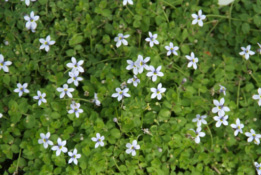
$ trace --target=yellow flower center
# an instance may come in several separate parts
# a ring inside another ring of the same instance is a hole
[[[46,142],[46,139],[43,139],[44,142]]]
[[[0,66],[3,66],[3,63],[0,63]]]
[[[123,92],[121,91],[119,92],[120,96]]]
[[[68,91],[68,89],[64,89],[64,91]]]
[[[59,146],[59,149],[62,149],[62,146]]]
[[[44,44],[47,45],[47,41],[46,40]]]
[[[192,61],[195,62],[195,59],[193,57]]]
[[[119,40],[123,39],[121,38],[123,37],[119,37]]]

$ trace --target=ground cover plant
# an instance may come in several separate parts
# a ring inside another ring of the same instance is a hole
[[[1,96],[0,103],[0,174],[50,175],[55,174],[149,174],[196,175],[229,174],[248,175],[261,174],[260,120],[261,104],[261,72],[260,68],[261,38],[261,1],[237,0],[225,6],[219,6],[217,0],[174,0],[158,0],[154,1],[144,0],[59,0],[55,1],[45,0],[1,0],[0,5],[0,83]]]

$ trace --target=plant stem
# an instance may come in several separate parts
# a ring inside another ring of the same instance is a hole
[[[18,172],[19,162],[21,155],[21,148],[19,154],[19,155],[17,163],[16,170],[17,175],[18,175]]]
[[[132,16],[134,16],[133,12],[130,10],[128,6],[126,6],[128,11],[129,11]]]
[[[213,148],[213,138],[212,133],[208,125],[207,126],[211,139],[211,151]]]
[[[239,98],[240,88],[241,78],[240,78],[238,86],[237,95],[237,108],[239,105]]]

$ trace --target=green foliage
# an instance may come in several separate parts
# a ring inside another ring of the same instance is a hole
[[[191,1],[187,0],[134,0],[134,5],[123,6],[122,1],[108,0],[78,0],[74,1],[64,0],[51,1],[43,0],[31,2],[29,7],[19,0],[12,0],[8,2],[0,2],[0,39],[1,43],[0,52],[6,60],[13,61],[8,73],[0,71],[0,88],[1,92],[0,111],[4,115],[0,120],[0,172],[5,175],[15,173],[28,175],[75,174],[142,174],[201,175],[224,174],[255,175],[254,161],[260,161],[261,150],[259,146],[247,142],[247,137],[241,134],[235,138],[233,129],[229,126],[216,128],[211,110],[214,106],[213,99],[220,99],[219,83],[227,88],[226,105],[232,110],[228,113],[230,126],[238,118],[245,124],[244,133],[252,129],[259,133],[260,121],[258,117],[261,111],[256,101],[251,98],[261,86],[260,56],[256,53],[247,61],[239,55],[240,47],[250,45],[252,50],[258,49],[257,42],[261,42],[260,25],[261,1],[237,0],[228,6],[219,8],[216,0]],[[136,60],[139,54],[151,58],[149,64],[155,66],[162,65],[163,76],[153,82],[146,77],[146,73],[137,75],[142,82],[136,87],[129,85],[131,97],[119,102],[111,96],[119,85],[133,76],[131,71],[126,70],[127,60]],[[66,83],[69,69],[65,65],[71,61],[71,57],[84,61],[83,80],[73,93],[73,98],[60,99],[56,89]],[[41,133],[46,133],[51,132],[51,139],[55,144],[58,137],[67,140],[67,148],[72,151],[75,147],[81,155],[78,165],[68,164],[68,155],[62,153],[58,158],[50,148],[46,149],[37,143]],[[197,127],[192,121],[196,114],[207,114],[208,127],[203,124],[202,129],[207,135],[201,139],[200,145],[194,142],[195,133],[189,129]],[[23,16],[32,12],[40,16],[35,33],[27,30]],[[151,89],[161,82],[167,89],[161,100],[151,99]],[[39,49],[40,45],[39,39],[49,35],[57,42],[50,47],[49,53]],[[192,14],[201,9],[206,16],[203,28],[192,24]],[[84,111],[79,118],[67,113],[72,100],[81,103],[81,107]],[[126,144],[136,139],[141,148],[134,157],[125,153]],[[129,34],[128,45],[116,48],[114,40],[118,33]],[[184,57],[192,52],[199,58],[197,70],[187,68],[187,59]],[[105,146],[94,149],[95,143],[90,139],[98,132],[105,136]],[[179,46],[178,55],[167,57],[165,47],[170,41]],[[17,83],[28,83],[29,94],[25,94],[21,97],[14,93]],[[158,34],[159,45],[150,48],[146,40],[149,31]],[[33,98],[38,90],[46,93],[47,103],[39,106]],[[102,104],[99,108],[91,102],[95,92]],[[144,127],[149,129],[149,135],[143,132]],[[9,45],[3,45],[4,40],[9,42]],[[118,122],[112,122],[116,117]]]

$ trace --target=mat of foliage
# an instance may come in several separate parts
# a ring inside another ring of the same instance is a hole
[[[201,1],[179,0],[159,0],[155,1],[143,0],[135,0],[133,5],[123,6],[123,0],[56,0],[39,0],[27,6],[21,0],[10,0],[6,3],[2,0],[0,4],[0,52],[7,60],[12,61],[8,74],[0,70],[0,111],[4,117],[0,119],[0,168],[1,174],[49,175],[54,174],[155,174],[202,175],[223,174],[254,175],[256,171],[253,162],[260,160],[261,147],[252,143],[248,143],[245,135],[234,136],[234,131],[230,126],[238,117],[244,124],[244,132],[254,129],[257,133],[260,132],[260,108],[252,96],[261,85],[261,62],[258,52],[247,61],[239,55],[241,48],[251,44],[252,51],[258,49],[257,42],[261,42],[261,1],[237,0],[228,6],[219,7],[216,0]],[[123,103],[111,97],[116,88],[133,76],[132,71],[126,70],[127,60],[136,60],[139,54],[151,58],[149,64],[157,67],[161,64],[164,75],[153,82],[144,74],[138,75],[141,81],[138,86],[128,85],[131,97],[125,98]],[[73,93],[73,98],[59,98],[59,93],[56,89],[66,83],[68,78],[67,63],[71,62],[71,57],[84,61],[83,65],[85,72],[81,75],[84,79]],[[58,137],[68,141],[66,147],[70,150],[76,147],[81,156],[77,165],[68,164],[68,154],[56,155],[50,148],[46,149],[37,142],[41,134],[50,131],[52,141],[56,143]],[[228,122],[228,126],[216,127],[211,110],[214,106],[213,99],[220,99],[219,84],[227,88],[225,100],[230,109]],[[195,129],[197,125],[191,121],[197,114],[206,114],[208,125],[203,125],[202,129],[206,134],[197,145],[191,137],[191,128]],[[35,34],[25,28],[24,16],[32,11],[39,17]],[[161,100],[151,99],[150,88],[155,87],[159,82],[167,89]],[[192,24],[192,15],[201,9],[206,16],[203,28]],[[126,154],[126,144],[136,139],[141,147],[136,156]],[[50,47],[50,51],[39,50],[40,44],[39,39],[49,35],[56,43]],[[78,118],[68,112],[72,99],[79,103],[84,111]],[[199,58],[198,69],[187,68],[187,60],[185,56],[192,52]],[[117,48],[114,39],[120,33],[129,34],[128,45]],[[178,55],[167,57],[165,47],[170,41],[179,46]],[[14,93],[17,83],[28,83],[29,94],[25,94],[21,97]],[[94,149],[95,144],[91,139],[97,132],[105,136],[105,146]],[[33,98],[37,93],[37,89],[46,92],[47,103],[39,106]],[[158,35],[159,44],[151,48],[145,40],[149,31]],[[99,108],[90,102],[94,97],[95,92],[102,104]],[[150,135],[143,132],[143,128],[149,128]],[[118,119],[118,124],[114,122],[114,118]],[[8,41],[8,45],[3,44]]]

